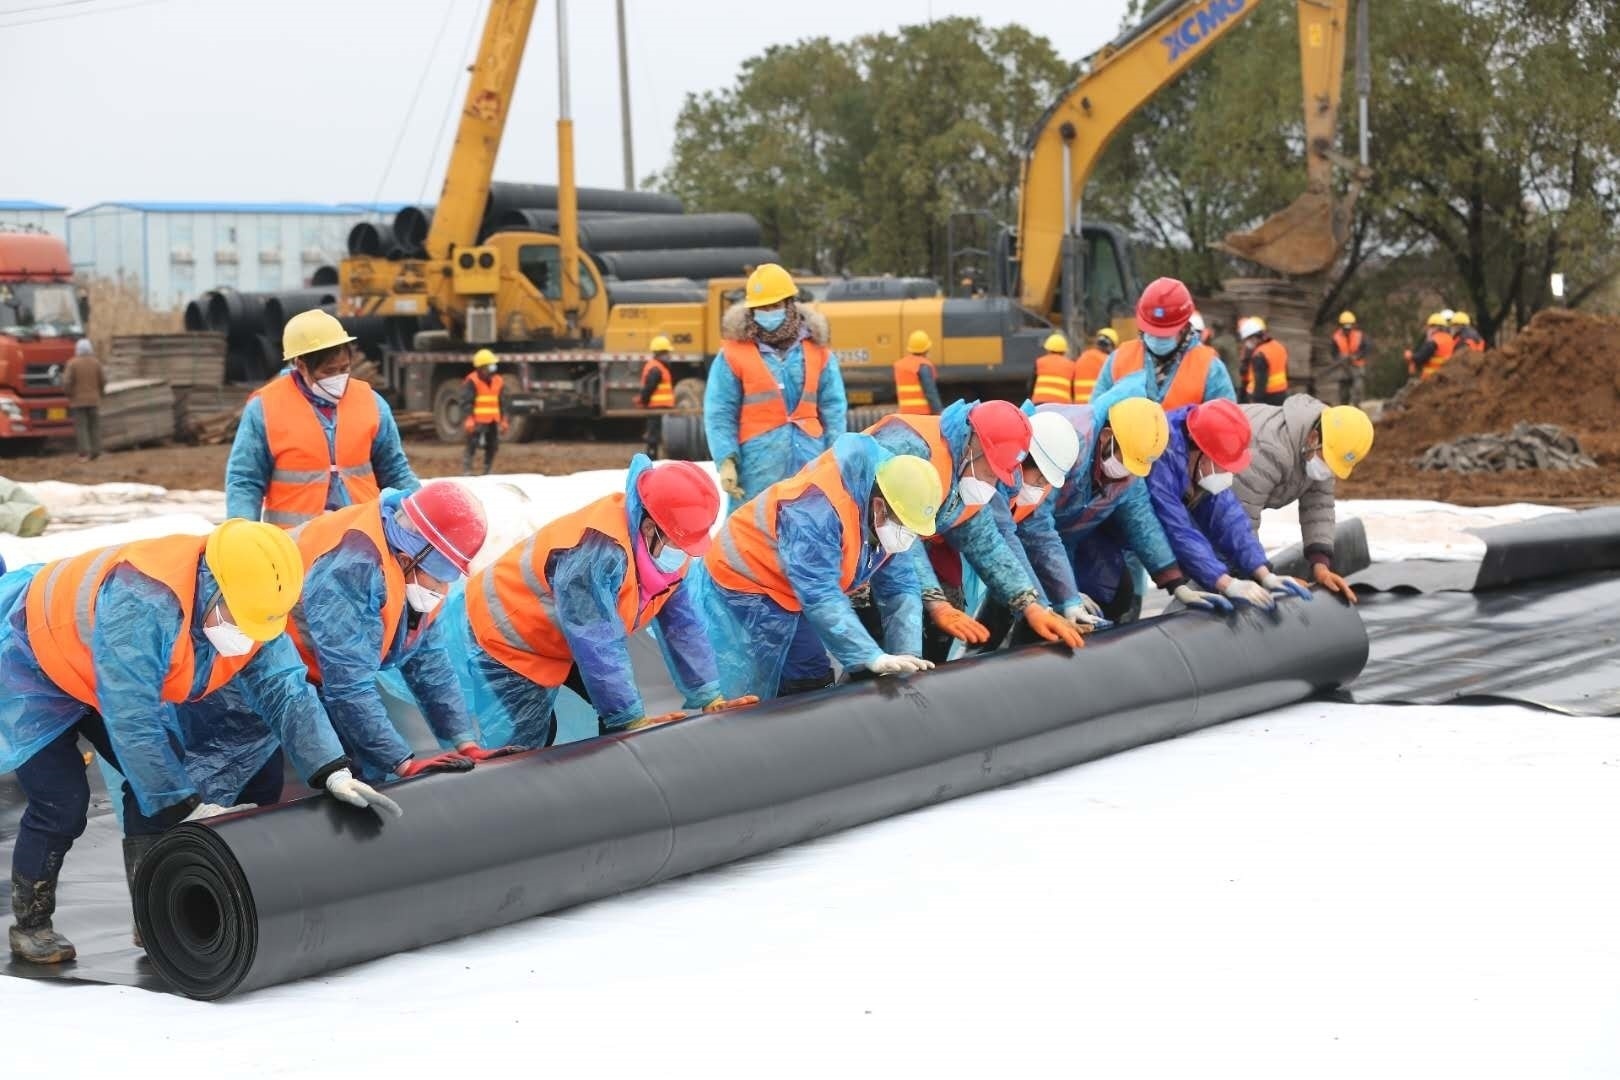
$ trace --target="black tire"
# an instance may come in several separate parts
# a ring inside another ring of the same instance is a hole
[[[711,459],[701,414],[670,413],[662,416],[662,457],[667,460],[705,461]]]
[[[454,444],[464,442],[467,436],[462,425],[467,415],[460,402],[462,379],[447,377],[435,386],[432,397],[432,411],[436,432],[441,442]]]
[[[548,419],[536,413],[528,413],[512,418],[512,435],[515,441],[522,443],[528,443],[541,440],[550,434],[551,426]]]
[[[847,411],[846,428],[848,432],[862,432],[886,416],[897,412],[897,406],[891,404],[853,407]]]
[[[688,377],[676,381],[673,389],[674,409],[679,412],[700,413],[703,407],[703,400],[706,387],[706,380],[698,377]]]

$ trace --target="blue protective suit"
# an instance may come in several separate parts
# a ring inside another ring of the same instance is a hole
[[[1154,464],[1147,481],[1150,499],[1181,568],[1212,592],[1219,578],[1229,572],[1251,578],[1256,570],[1269,565],[1265,552],[1254,533],[1242,504],[1230,489],[1212,496],[1192,483],[1187,466],[1190,443],[1186,422],[1191,406],[1169,412],[1169,443],[1163,456]]]
[[[986,507],[961,524],[942,528],[938,535],[960,555],[986,585],[993,600],[1009,605],[1017,598],[1037,591],[1037,586],[1016,549],[1012,532],[1003,530]],[[940,414],[940,433],[952,457],[951,472],[954,477],[961,472],[972,433],[967,418],[975,403],[957,400]],[[872,434],[880,446],[891,454],[909,454],[931,461],[929,442],[901,421],[891,420],[880,424]],[[931,596],[943,591],[923,543],[915,544],[909,554],[921,588]],[[939,508],[938,519],[941,524],[955,520],[966,508],[954,483]],[[1017,493],[989,475],[981,478],[996,484],[1000,499],[1005,500]]]
[[[321,672],[319,694],[331,722],[355,763],[357,774],[369,780],[383,780],[411,755],[411,748],[390,721],[378,688],[377,676],[383,668],[397,668],[437,739],[452,747],[476,740],[476,729],[468,713],[454,665],[446,649],[442,617],[436,617],[420,631],[420,617],[407,606],[393,639],[384,650],[382,613],[387,595],[381,560],[401,554],[389,543],[387,552],[378,552],[369,536],[350,531],[333,550],[315,560],[307,572],[302,596],[292,615]],[[399,502],[400,492],[385,492],[382,505],[386,514]]]
[[[618,595],[630,567],[623,550],[611,538],[589,531],[576,546],[553,552],[546,566],[553,616],[571,648],[581,681],[605,731],[618,730],[646,713],[632,670],[627,630],[618,613]],[[530,748],[549,744],[552,734],[552,714],[560,687],[543,687],[500,663],[476,643],[466,616],[460,587],[448,601],[439,621],[444,627],[445,640],[485,746],[520,745]],[[721,696],[714,652],[685,580],[675,588],[651,624],[667,666],[687,708],[701,708]],[[626,479],[626,513],[634,536],[644,515],[635,480],[652,462],[640,453],[633,460]]]
[[[101,586],[91,646],[101,715],[120,765],[143,814],[151,816],[197,793],[207,801],[227,802],[282,744],[302,778],[313,779],[342,763],[344,755],[291,640],[284,635],[262,646],[235,679],[209,698],[176,707],[161,700],[161,686],[170,662],[170,645],[181,629],[181,609],[167,588],[126,564],[110,572]],[[87,707],[56,687],[40,667],[27,636],[25,600],[28,584],[41,567],[35,564],[0,577],[0,773],[11,771],[79,720]],[[200,626],[218,590],[206,565],[199,562],[196,603],[190,629],[196,659],[192,693],[205,689],[216,655]]]
[[[1141,377],[1141,386],[1133,396],[1145,396],[1161,404],[1181,364],[1186,351],[1198,342],[1190,339],[1178,349],[1163,379],[1158,378],[1153,356],[1144,354],[1143,369],[1127,377],[1127,381]],[[1236,394],[1229,371],[1224,362],[1217,359],[1210,363],[1205,382],[1203,401],[1223,398],[1237,402]],[[1099,374],[1093,394],[1093,401],[1118,385],[1113,374],[1114,353],[1110,353]]]
[[[847,401],[841,372],[835,355],[830,354],[819,380],[816,399],[824,431],[822,438],[813,438],[792,422],[740,444],[738,438],[743,389],[721,352],[710,365],[704,396],[704,424],[711,455],[717,464],[730,457],[737,457],[738,479],[749,499],[771,484],[794,475],[832,445],[846,430]],[[761,356],[781,388],[789,414],[797,406],[803,394],[805,367],[802,341],[810,335],[806,326],[800,340],[783,353],[760,343]],[[728,513],[741,503],[729,495]]]
[[[226,516],[259,521],[273,463],[265,430],[262,402],[255,396],[246,403],[226,466]],[[395,488],[409,495],[421,486],[404,453],[398,429],[388,403],[374,390],[380,423],[372,446],[371,459],[378,488]],[[326,434],[329,455],[335,453],[336,406],[311,392],[296,369],[277,377],[292,378],[312,404]],[[350,504],[348,492],[336,474],[330,481],[325,509],[337,509]]]
[[[757,693],[763,700],[777,696],[789,650],[803,620],[811,625],[828,652],[847,670],[869,666],[882,653],[922,655],[922,617],[920,591],[912,558],[887,556],[877,542],[864,509],[870,504],[877,466],[890,457],[872,436],[846,433],[832,445],[846,491],[863,513],[861,551],[851,591],[868,584],[884,625],[884,646],[878,646],[862,625],[842,585],[843,528],[831,501],[814,487],[777,505],[778,561],[802,606],[802,612],[787,611],[768,596],[731,590],[717,584],[704,567],[694,567],[686,584],[707,620],[720,665],[721,687],[727,697]]]

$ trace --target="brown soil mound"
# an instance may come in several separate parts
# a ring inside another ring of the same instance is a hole
[[[1517,500],[1569,503],[1620,501],[1620,319],[1560,309],[1540,312],[1516,338],[1496,351],[1455,355],[1435,377],[1414,386],[1390,402],[1378,426],[1373,452],[1341,491],[1346,498],[1429,498],[1475,505]],[[1598,461],[1599,469],[1568,473],[1538,472],[1459,476],[1419,472],[1414,461],[1430,446],[1466,435],[1505,432],[1520,422],[1557,424],[1577,438],[1583,451]]]

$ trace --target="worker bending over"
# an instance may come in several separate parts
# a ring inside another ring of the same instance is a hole
[[[896,361],[893,370],[898,411],[902,413],[922,415],[937,415],[942,409],[935,368],[928,355],[933,344],[926,331],[916,330],[909,335],[906,354]]]
[[[1454,342],[1453,350],[1464,349],[1476,352],[1483,352],[1487,350],[1487,343],[1479,331],[1473,325],[1469,314],[1462,311],[1453,311],[1448,328]]]
[[[1038,403],[1067,403],[1073,400],[1076,362],[1067,355],[1068,343],[1063,334],[1053,333],[1047,337],[1044,343],[1045,353],[1036,359],[1030,399]]]
[[[446,628],[452,655],[457,659],[464,691],[487,746],[550,746],[557,734],[554,707],[558,691],[567,684],[597,711],[600,733],[631,731],[682,717],[680,712],[648,717],[632,671],[629,637],[653,622],[669,670],[688,707],[712,711],[755,700],[725,700],[720,694],[714,654],[684,581],[692,561],[707,551],[720,500],[711,478],[691,461],[654,464],[638,453],[630,465],[624,491],[608,495],[549,524],[470,577],[465,588],[465,615]]]
[[[933,534],[942,492],[934,467],[914,457],[890,455],[869,435],[846,434],[799,475],[772,485],[727,518],[693,583],[721,662],[721,686],[728,695],[755,693],[768,698],[829,686],[834,680],[829,651],[845,671],[890,675],[932,668],[922,657],[920,593],[909,551],[918,537]],[[849,593],[868,584],[884,623],[882,647],[863,626],[849,599]]]
[[[824,451],[845,429],[847,405],[843,379],[835,357],[828,347],[829,333],[825,317],[797,301],[798,288],[787,271],[775,263],[762,265],[749,276],[743,302],[730,308],[722,319],[722,348],[710,368],[704,396],[704,423],[709,446],[732,510],[776,482],[793,475]]]
[[[1423,339],[1415,349],[1406,351],[1409,377],[1424,380],[1429,379],[1448,362],[1455,349],[1455,340],[1450,331],[1450,323],[1454,313],[1448,310],[1432,313],[1427,319]]]
[[[474,454],[482,441],[484,454],[483,475],[490,475],[498,449],[500,437],[507,433],[509,425],[504,415],[502,403],[503,378],[498,372],[498,362],[495,354],[487,348],[476,351],[473,360],[474,370],[465,377],[459,403],[465,414],[464,429],[467,436],[463,462],[463,473],[472,474]]]
[[[1142,377],[1139,393],[1168,410],[1217,398],[1236,399],[1229,373],[1214,349],[1204,344],[1191,323],[1195,310],[1193,299],[1185,284],[1174,278],[1158,278],[1144,289],[1136,307],[1136,320],[1142,337],[1120,344],[1098,375],[1095,394],[1100,396],[1139,373]]]
[[[1075,362],[1074,368],[1071,399],[1072,403],[1081,404],[1089,403],[1095,391],[1098,378],[1109,357],[1119,344],[1118,334],[1110,327],[1103,327],[1096,335],[1093,345],[1082,352]]]
[[[359,774],[367,781],[468,768],[492,754],[480,748],[436,615],[453,583],[459,581],[485,542],[487,523],[483,506],[471,492],[450,480],[432,481],[408,497],[389,489],[380,500],[325,514],[294,533],[306,576],[302,597],[291,616],[289,630],[332,723]],[[398,669],[437,738],[460,751],[417,758],[390,720],[377,685],[378,672],[386,668]]]
[[[1252,426],[1252,464],[1236,476],[1232,488],[1248,516],[1252,530],[1258,531],[1263,509],[1284,507],[1298,500],[1298,515],[1305,555],[1311,565],[1313,581],[1353,604],[1356,596],[1346,581],[1333,570],[1335,530],[1335,480],[1348,478],[1355,466],[1369,454],[1374,438],[1373,424],[1362,410],[1353,406],[1328,407],[1308,395],[1294,395],[1283,406],[1249,405],[1242,407]]]
[[[125,866],[129,882],[157,835],[179,823],[224,813],[229,807],[206,801],[191,773],[218,772],[218,762],[193,762],[176,706],[208,698],[229,684],[240,690],[250,711],[235,714],[247,721],[240,729],[208,731],[212,744],[228,757],[249,760],[254,773],[241,789],[222,796],[243,806],[280,799],[281,757],[263,731],[266,723],[308,785],[348,802],[398,815],[399,807],[355,778],[284,627],[304,581],[299,553],[285,533],[268,525],[232,519],[205,536],[171,536],[119,545],[11,572],[0,580],[0,682],[0,773],[14,771],[28,801],[21,818],[12,859],[10,949],[19,960],[51,964],[75,959],[75,947],[52,928],[57,882],[66,854],[86,827],[90,792],[78,741],[82,736],[122,777]]]
[[[653,415],[648,419],[644,434],[645,452],[650,459],[658,459],[662,433],[663,414],[675,407],[673,376],[668,364],[672,346],[668,336],[658,334],[649,343],[651,355],[642,366],[640,390],[637,401],[640,408],[653,410]]]
[[[1241,367],[1243,387],[1242,401],[1281,405],[1288,394],[1288,356],[1286,348],[1282,343],[1271,337],[1264,319],[1256,316],[1239,319],[1238,334],[1242,341]]]
[[[1371,342],[1359,327],[1354,312],[1345,309],[1338,317],[1338,328],[1332,336],[1333,361],[1339,377],[1339,403],[1359,405],[1364,398],[1366,364],[1371,351]]]
[[[397,427],[387,403],[366,383],[350,378],[354,340],[335,317],[316,308],[289,318],[283,332],[283,355],[293,368],[258,389],[245,405],[226,467],[226,516],[264,522],[288,529],[312,519],[322,512],[377,498],[383,486],[409,492],[421,486],[405,457]]]
[[[1291,593],[1308,600],[1311,593],[1301,582],[1275,574],[1238,499],[1230,491],[1235,475],[1247,469],[1251,461],[1251,430],[1248,418],[1240,407],[1223,399],[1173,411],[1167,415],[1169,437],[1166,452],[1155,461],[1146,482],[1152,504],[1179,565],[1200,585],[1232,599],[1270,610],[1276,603],[1274,594]]]

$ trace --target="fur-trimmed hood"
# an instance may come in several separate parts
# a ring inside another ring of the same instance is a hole
[[[751,340],[746,307],[741,301],[730,306],[723,316],[721,324],[722,337],[727,340],[742,341]],[[798,302],[797,307],[804,326],[811,340],[825,348],[830,344],[830,327],[825,317],[810,304]]]

